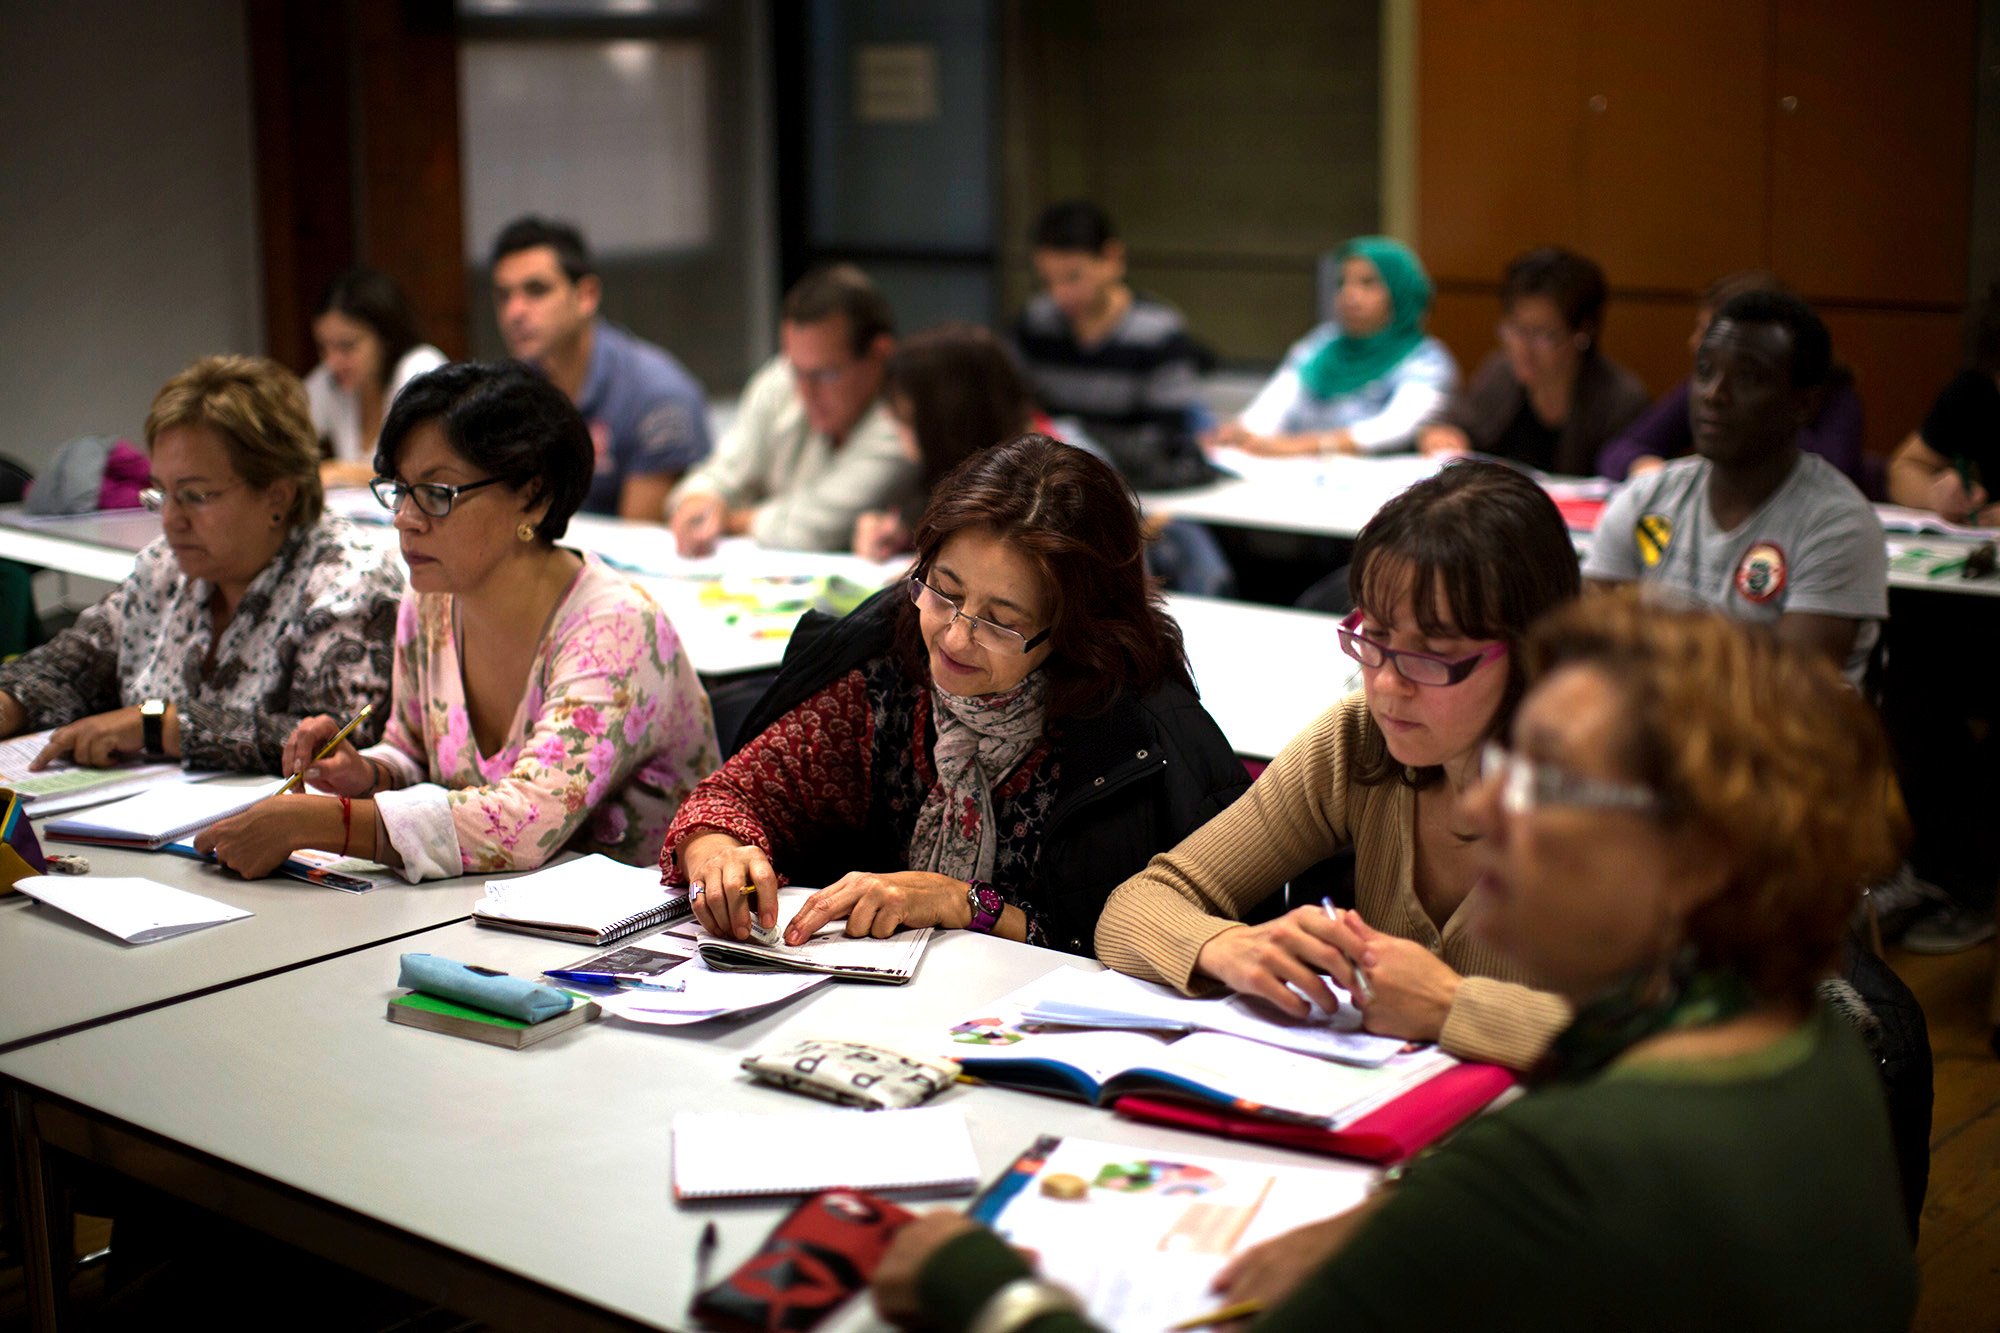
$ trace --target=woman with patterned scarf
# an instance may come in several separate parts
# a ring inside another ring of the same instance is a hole
[[[753,919],[774,926],[780,880],[822,887],[793,918],[786,937],[795,944],[827,921],[846,919],[848,934],[885,936],[904,926],[962,927],[1087,955],[1101,904],[1114,886],[1232,801],[1245,785],[1245,770],[1195,696],[1178,629],[1146,582],[1138,511],[1124,483],[1096,457],[1031,433],[973,456],[941,482],[917,529],[914,571],[843,620],[802,622],[777,680],[741,731],[748,742],[684,802],[662,846],[663,879],[692,886],[697,917],[712,931],[746,939]]]
[[[1351,239],[1335,253],[1340,273],[1330,318],[1300,340],[1238,419],[1219,428],[1207,441],[1265,455],[1374,454],[1411,448],[1419,428],[1442,409],[1458,378],[1456,365],[1443,344],[1423,331],[1434,288],[1416,255],[1404,244],[1384,236]]]

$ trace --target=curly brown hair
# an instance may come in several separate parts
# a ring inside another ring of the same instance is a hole
[[[1007,541],[1040,571],[1051,601],[1051,652],[1044,666],[1049,681],[1048,714],[1051,718],[1099,713],[1125,694],[1143,695],[1170,681],[1194,692],[1180,630],[1145,571],[1143,534],[1136,499],[1118,473],[1094,455],[1041,434],[1026,433],[967,458],[940,483],[915,532],[915,574],[926,578],[946,541],[957,532],[985,527]],[[906,602],[901,609],[897,638],[907,668],[923,680],[929,673],[915,605]]]
[[[1627,724],[1620,758],[1630,776],[1660,793],[1667,826],[1716,848],[1730,869],[1724,889],[1689,915],[1685,934],[1704,964],[1736,969],[1756,992],[1773,999],[1803,1002],[1831,967],[1862,887],[1895,869],[1907,840],[1907,820],[1885,736],[1874,713],[1823,655],[1803,650],[1711,611],[1663,607],[1630,588],[1591,596],[1553,613],[1531,631],[1526,651],[1533,680],[1572,665],[1600,672],[1624,698]]]

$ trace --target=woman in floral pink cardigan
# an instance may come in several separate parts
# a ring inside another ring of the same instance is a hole
[[[555,545],[590,483],[595,454],[586,426],[560,391],[519,366],[453,365],[406,386],[382,429],[374,489],[394,517],[410,579],[395,629],[394,706],[381,744],[361,751],[345,742],[323,761],[311,761],[345,720],[318,716],[301,723],[287,744],[283,765],[334,796],[291,795],[272,799],[203,833],[197,844],[247,876],[267,873],[295,849],[313,847],[372,857],[415,879],[534,868],[564,848],[598,851],[635,864],[648,864],[682,799],[719,761],[709,704],[670,622],[648,595],[594,558]]]

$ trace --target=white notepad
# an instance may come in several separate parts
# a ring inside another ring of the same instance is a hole
[[[250,911],[143,878],[28,876],[16,882],[17,890],[103,930],[128,943],[145,944],[254,915]]]
[[[737,1112],[677,1112],[672,1121],[674,1190],[681,1200],[812,1193],[834,1188],[964,1194],[975,1188],[981,1175],[961,1110],[932,1107],[890,1111],[816,1110],[761,1114]]]
[[[473,918],[476,924],[592,944],[604,944],[666,923],[690,911],[685,889],[663,887],[657,866],[634,867],[596,853],[510,880],[487,882],[483,899],[473,907]]]
[[[281,781],[249,787],[182,783],[150,789],[138,795],[47,823],[43,829],[51,839],[143,848],[154,850],[240,812],[276,793]]]

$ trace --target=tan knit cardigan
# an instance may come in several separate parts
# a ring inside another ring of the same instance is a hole
[[[1569,1006],[1556,995],[1531,988],[1527,971],[1469,932],[1463,903],[1439,931],[1414,892],[1415,791],[1402,781],[1357,785],[1352,773],[1384,744],[1359,692],[1343,699],[1287,745],[1242,798],[1113,892],[1099,920],[1094,947],[1103,964],[1130,975],[1174,985],[1191,994],[1215,984],[1194,974],[1200,948],[1282,884],[1346,846],[1356,849],[1357,909],[1372,927],[1423,944],[1464,978],[1444,1023],[1439,1044],[1453,1055],[1521,1068],[1531,1065],[1570,1018]]]

